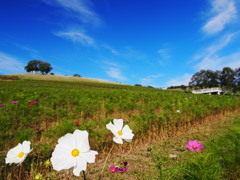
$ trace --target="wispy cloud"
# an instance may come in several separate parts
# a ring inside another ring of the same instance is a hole
[[[224,67],[230,67],[234,69],[240,67],[240,52],[236,52],[229,55],[223,56],[221,57],[217,55],[203,58],[199,63],[194,66],[196,70],[207,69],[216,70],[220,70]]]
[[[137,61],[135,60],[139,61],[146,60],[146,57],[143,53],[136,50],[131,47],[125,47],[123,51],[122,50],[121,55],[122,57],[131,61]]]
[[[11,74],[22,73],[26,72],[24,70],[25,65],[14,57],[11,56],[7,54],[0,52],[0,73],[5,74]]]
[[[123,75],[122,70],[124,68],[126,68],[118,63],[119,62],[112,61],[108,59],[104,59],[100,61],[98,61],[99,65],[103,68],[106,74],[110,77],[117,80],[118,81],[125,81],[128,79]]]
[[[95,12],[94,11],[91,7],[92,4],[90,0],[42,0],[46,3],[53,6],[57,6],[62,8],[67,12],[69,16],[78,18],[81,22],[87,24],[91,24],[95,26],[99,26],[101,23],[101,21],[98,14]]]
[[[192,74],[185,73],[183,76],[179,76],[171,79],[165,84],[165,87],[176,86],[184,85],[188,85],[189,81],[190,82],[192,75]]]
[[[170,58],[170,54],[169,49],[160,49],[156,52],[161,56],[161,58],[165,59],[169,59]]]
[[[233,52],[227,55],[221,56],[221,51],[225,48],[234,40],[238,37],[237,34],[232,33],[226,35],[208,47],[202,50],[199,54],[195,55],[192,62],[194,62],[195,63],[193,67],[193,68],[197,70],[206,69],[218,70],[222,68],[223,67],[228,66],[233,67],[233,64],[238,64],[237,62],[238,60],[239,63],[240,59],[236,56],[240,54],[240,52]]]
[[[237,17],[237,11],[234,0],[212,0],[211,3],[211,9],[209,13],[211,16],[202,28],[202,29],[205,33],[209,35],[213,35],[218,33],[224,29],[226,25],[233,22]]]
[[[213,56],[221,50],[223,49],[231,43],[236,35],[235,33],[232,33],[228,34],[219,39],[217,42],[215,42],[211,45],[206,48],[201,50],[201,52],[194,56],[193,61],[198,61],[204,58],[208,57]]]
[[[19,48],[33,54],[37,54],[38,52],[38,51],[32,48],[30,48],[26,46],[16,43],[14,45]]]
[[[118,51],[109,45],[109,44],[104,43],[100,46],[108,50],[113,54],[116,55],[120,55]]]
[[[89,36],[84,33],[80,31],[64,31],[55,33],[53,33],[57,36],[65,38],[73,42],[78,42],[85,46],[95,46],[95,40]]]
[[[150,75],[141,79],[140,82],[141,85],[147,86],[160,87],[156,84],[159,84],[159,78],[165,76],[162,74],[158,74],[154,75]]]
[[[128,79],[122,75],[121,70],[115,67],[109,67],[107,71],[106,72],[108,76],[119,81],[124,81]]]

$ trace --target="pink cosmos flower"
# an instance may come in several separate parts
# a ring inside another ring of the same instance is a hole
[[[119,172],[123,172],[127,171],[127,168],[126,167],[122,168],[116,167],[117,166],[112,166],[109,170],[113,173]]]
[[[203,149],[203,144],[202,143],[198,143],[195,139],[194,141],[190,141],[189,140],[188,145],[185,146],[186,148],[192,150],[190,151],[195,151],[199,152],[202,147]]]
[[[127,168],[126,167],[119,169],[118,167],[118,172],[123,172],[127,171]]]
[[[0,107],[7,105],[5,104],[0,104]]]
[[[112,166],[109,170],[113,173],[119,172],[117,171],[118,169],[118,167]]]
[[[127,168],[126,167],[128,163],[126,162],[124,162],[124,167],[122,168],[120,168],[116,166],[112,166],[109,170],[113,173],[119,172],[123,172],[127,171]]]
[[[19,101],[13,101],[10,103],[15,104],[19,103],[17,102]]]

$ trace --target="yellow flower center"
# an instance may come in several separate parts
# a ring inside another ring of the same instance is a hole
[[[122,131],[118,131],[118,135],[122,135],[123,134]]]
[[[193,149],[196,149],[197,147],[198,146],[193,146]]]
[[[73,149],[71,153],[72,156],[75,157],[79,156],[80,152],[78,149]]]
[[[18,155],[19,159],[20,158],[24,156],[24,152],[20,152]]]

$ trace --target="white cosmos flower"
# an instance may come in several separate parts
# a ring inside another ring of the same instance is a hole
[[[20,143],[15,147],[9,150],[7,154],[7,157],[5,159],[6,164],[11,164],[13,163],[20,164],[26,159],[27,155],[27,154],[31,152],[30,146],[31,142],[29,141],[24,141],[22,144]]]
[[[128,125],[125,125],[123,128],[123,119],[115,119],[113,120],[114,124],[111,123],[111,122],[106,125],[106,128],[110,130],[114,135],[113,141],[119,144],[123,144],[123,140],[122,139],[126,140],[127,142],[131,142],[132,139],[134,135]]]
[[[87,167],[87,163],[94,163],[95,161],[95,157],[98,153],[98,152],[90,150],[90,148],[88,138],[88,133],[87,131],[75,130],[73,134],[68,133],[64,136],[59,139],[57,144],[52,155],[51,160],[50,158],[54,170],[59,171],[64,169],[68,169],[74,167],[73,172],[75,176],[79,176],[81,171],[85,171]]]

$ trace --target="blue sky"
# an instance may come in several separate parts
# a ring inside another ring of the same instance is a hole
[[[77,73],[84,77],[113,81],[132,85],[141,84],[145,86],[164,87],[175,85],[187,84],[194,73],[202,69],[220,70],[227,66],[234,69],[240,66],[240,0],[234,0],[132,0],[20,0],[11,0],[9,1],[1,1],[0,6],[0,74],[6,74],[25,73],[24,68],[30,60],[37,59],[49,62],[53,68],[52,72],[58,75],[72,75]]]

